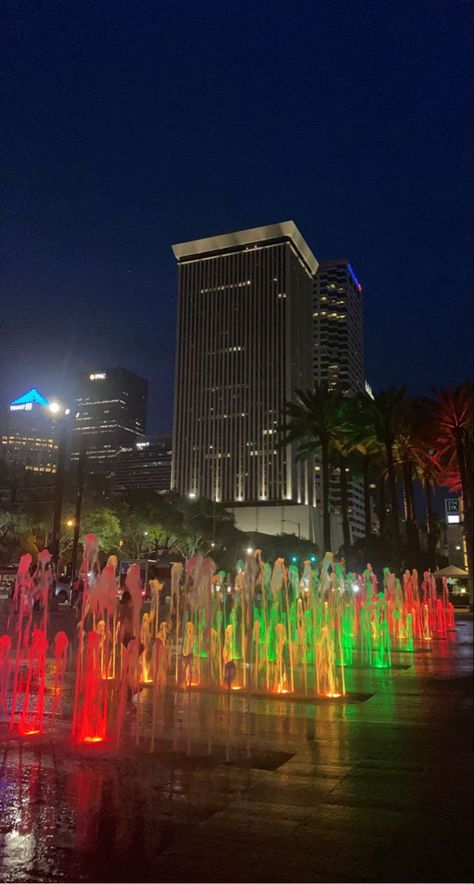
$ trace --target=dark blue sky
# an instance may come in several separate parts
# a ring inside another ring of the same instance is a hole
[[[70,397],[75,370],[123,364],[151,379],[150,430],[166,431],[171,423],[176,294],[176,273],[170,243],[293,218],[319,259],[348,256],[364,287],[366,318],[366,373],[374,388],[406,381],[417,392],[430,384],[456,384],[470,374],[472,266],[471,186],[472,2],[333,0],[272,0],[157,0],[25,3],[9,0],[3,6],[2,228],[0,398],[4,403],[34,384],[45,393]]]

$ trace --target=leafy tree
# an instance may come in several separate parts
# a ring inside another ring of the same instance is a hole
[[[38,548],[37,538],[33,527],[31,523],[25,515],[4,511],[0,511],[0,561],[6,565],[16,564],[20,556],[25,552],[29,552],[33,555],[37,554]]]
[[[107,507],[99,507],[85,510],[81,520],[81,540],[89,533],[95,534],[98,539],[100,547],[106,554],[118,550],[121,537],[121,528],[120,521],[116,513],[111,509]]]

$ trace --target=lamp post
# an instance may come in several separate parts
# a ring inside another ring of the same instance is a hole
[[[78,461],[77,476],[76,504],[75,509],[73,543],[71,562],[71,585],[73,585],[77,566],[78,549],[79,541],[82,501],[84,484],[85,468],[87,457],[83,439]]]
[[[60,428],[58,444],[58,452],[56,472],[56,484],[55,491],[53,525],[52,534],[50,539],[49,548],[52,555],[52,563],[56,574],[59,557],[59,552],[61,532],[61,521],[64,487],[67,445],[67,423],[66,418],[70,414],[70,410],[66,409],[57,402],[51,402],[48,407],[54,419],[58,421]]]
[[[292,521],[293,520],[282,519],[281,522],[282,526],[285,523],[295,525],[298,529],[298,538],[301,539],[301,533],[300,524],[301,523]]]

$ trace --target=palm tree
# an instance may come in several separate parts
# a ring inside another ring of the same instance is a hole
[[[388,485],[396,563],[400,566],[400,531],[398,509],[395,458],[394,447],[402,418],[407,387],[403,386],[398,388],[392,387],[380,391],[372,398],[365,395],[363,411],[367,426],[384,449],[386,458]]]
[[[352,425],[354,409],[354,400],[348,398],[346,403],[347,417],[351,425],[348,432],[334,439],[333,446],[332,464],[336,471],[339,479],[340,502],[342,521],[343,541],[346,552],[351,544],[351,537],[349,515],[349,478],[360,478],[364,473],[364,464],[359,447],[357,434],[355,429]],[[369,482],[367,482],[368,502],[365,493],[365,475],[364,478],[364,500],[366,508],[365,519],[367,527],[367,511],[370,525],[370,493]]]
[[[351,423],[343,390],[339,386],[329,390],[327,385],[321,384],[312,391],[296,390],[296,401],[288,403],[285,407],[286,421],[280,428],[282,435],[281,444],[285,446],[293,443],[297,444],[297,456],[301,459],[307,459],[318,453],[321,457],[323,528],[323,539],[325,551],[331,551],[330,507],[329,503],[330,485],[330,453],[336,442],[350,432]]]
[[[385,514],[385,478],[384,474],[385,470],[384,449],[374,434],[374,429],[368,417],[367,399],[366,394],[361,394],[351,401],[351,419],[352,423],[351,438],[354,452],[358,454],[361,464],[361,469],[363,484],[365,520],[365,536],[370,537],[372,533],[371,504],[371,480],[376,476],[378,482],[379,492],[383,498],[379,507],[380,511],[379,516],[380,520],[381,536],[383,532],[383,526]]]
[[[424,490],[429,561],[430,568],[435,569],[436,565],[436,549],[439,531],[438,521],[433,508],[433,489],[440,484],[441,470],[441,465],[434,449],[429,447],[433,442],[427,439],[425,444],[415,448],[414,453],[414,468],[416,477]]]
[[[414,480],[419,474],[418,466],[428,443],[426,429],[429,416],[426,399],[406,397],[403,405],[394,447],[396,465],[400,468],[404,494],[405,516],[408,544],[411,549],[412,554],[419,554],[420,549],[417,525],[415,497],[414,490]],[[430,515],[432,513],[430,500]]]

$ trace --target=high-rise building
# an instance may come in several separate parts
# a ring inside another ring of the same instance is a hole
[[[362,287],[347,259],[320,262],[314,285],[314,378],[316,383],[326,382],[330,388],[341,383],[348,391],[363,392],[365,387],[364,358],[364,331]]]
[[[313,318],[314,322],[314,384],[326,383],[330,389],[340,384],[349,394],[364,392],[366,385],[364,367],[364,329],[362,287],[350,263],[347,259],[320,262],[314,284]],[[349,482],[349,518],[353,540],[365,535],[363,490],[360,482],[353,479]],[[339,480],[336,473],[331,480],[331,508],[336,516],[340,510]]]
[[[302,537],[313,534],[311,510],[315,502],[312,467],[296,462],[294,446],[279,448],[277,431],[285,403],[293,398],[295,389],[312,387],[312,344],[311,319],[313,278],[319,264],[294,223],[290,221],[189,242],[172,246],[178,262],[179,287],[172,486],[184,494],[205,496],[235,508],[237,523],[247,530],[280,532],[287,521],[299,526]]]
[[[3,418],[0,451],[0,457],[12,465],[17,465],[30,472],[41,473],[55,473],[57,465],[58,449],[56,426],[54,421],[55,403],[50,403],[33,387],[28,392],[11,402]]]
[[[137,439],[132,446],[121,448],[111,463],[112,492],[117,493],[128,490],[145,489],[161,493],[171,490],[171,464],[172,452],[170,436],[148,436]]]
[[[109,470],[112,459],[122,447],[133,446],[136,440],[144,434],[146,426],[147,394],[148,382],[122,366],[89,373],[82,377],[76,397],[76,409],[71,450],[73,458],[77,456],[83,444],[88,456],[88,468],[92,470]]]

